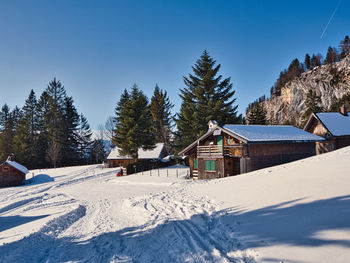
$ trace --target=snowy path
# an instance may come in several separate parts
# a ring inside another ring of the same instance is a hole
[[[2,227],[0,235],[0,262],[64,262],[68,261],[79,262],[255,262],[255,252],[241,249],[241,243],[235,238],[234,230],[222,225],[217,211],[219,206],[205,197],[198,197],[187,191],[190,182],[175,178],[141,176],[115,177],[115,169],[102,170],[95,166],[65,168],[45,171],[47,175],[37,176],[46,179],[41,183],[35,184],[0,190],[0,223]]]

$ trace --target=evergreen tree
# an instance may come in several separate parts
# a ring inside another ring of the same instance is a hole
[[[97,139],[93,141],[91,145],[90,158],[90,162],[95,164],[100,163],[105,160],[106,156],[105,146],[104,145],[103,140],[99,139]]]
[[[158,85],[156,85],[153,95],[151,99],[150,110],[153,118],[152,123],[152,131],[154,135],[157,142],[165,143],[168,149],[170,144],[171,126],[171,109],[174,105],[170,101],[167,92],[159,89]]]
[[[83,163],[87,163],[88,159],[88,157],[91,145],[91,141],[92,133],[90,127],[86,118],[82,113],[80,116],[79,128],[77,132],[78,140],[79,145],[77,151],[78,149],[79,158],[82,164]]]
[[[307,94],[307,97],[305,102],[306,110],[303,115],[303,119],[305,123],[306,122],[311,114],[314,113],[321,112],[324,110],[322,106],[320,106],[321,104],[321,98],[315,93],[317,92],[310,89]]]
[[[338,58],[339,56],[335,48],[329,47],[327,52],[326,59],[325,58],[324,64],[332,64],[338,61]]]
[[[250,111],[246,119],[246,123],[250,125],[265,125],[267,124],[266,115],[266,111],[265,111],[263,106],[259,103],[255,103],[255,104]]]
[[[58,82],[54,77],[54,80],[50,82],[46,90],[45,90],[49,99],[48,123],[47,125],[49,138],[48,139],[48,145],[47,158],[55,168],[58,164],[62,157],[62,151],[64,140],[63,129],[64,125],[63,120],[64,105],[66,96],[66,92],[64,87],[59,80]]]
[[[16,129],[13,141],[13,151],[15,155],[16,160],[23,164],[30,169],[35,168],[37,164],[38,158],[38,149],[37,145],[38,131],[37,103],[36,97],[34,92],[32,89],[22,109],[22,118],[20,119]]]
[[[7,104],[6,104],[1,108],[0,117],[0,158],[1,162],[5,161],[7,159],[8,155],[12,153],[13,147],[14,125],[15,127],[13,117]]]
[[[152,115],[151,115],[147,97],[137,87],[135,83],[130,94],[125,90],[121,97],[121,98],[116,107],[117,123],[115,136],[113,141],[121,150],[121,154],[125,155],[129,155],[136,159],[138,156],[138,149],[142,148],[145,150],[154,148],[155,140],[151,131],[152,127]]]
[[[50,99],[48,94],[45,90],[41,95],[38,102],[37,107],[38,128],[37,149],[37,166],[40,167],[48,167],[49,163],[46,157],[48,151],[49,139],[49,127],[50,113],[49,115],[50,107]]]
[[[340,45],[340,49],[341,55],[340,53],[341,58],[345,58],[349,53],[350,55],[350,40],[349,36],[345,36],[344,40],[341,41]]]
[[[80,117],[73,103],[73,97],[64,97],[62,112],[62,120],[60,120],[62,126],[58,128],[62,129],[61,134],[62,137],[58,138],[58,142],[61,143],[62,155],[61,162],[65,165],[73,165],[78,164],[80,157],[78,153],[79,141],[78,134],[79,119]]]
[[[315,68],[316,67],[321,66],[322,62],[322,56],[319,54],[315,55],[314,53],[311,59],[311,69]]]
[[[215,120],[221,125],[231,123],[242,123],[242,117],[237,115],[237,105],[234,106],[236,99],[233,97],[235,93],[230,82],[230,78],[222,79],[222,75],[217,75],[221,65],[215,65],[216,61],[211,58],[206,49],[193,67],[192,67],[194,74],[189,74],[189,76],[184,78],[184,82],[186,87],[180,90],[182,102],[180,113],[178,113],[175,121],[177,126],[176,139],[176,148],[181,149],[191,143],[208,130],[208,120]]]
[[[306,70],[309,70],[311,67],[311,59],[309,54],[307,53],[305,56],[304,63]]]

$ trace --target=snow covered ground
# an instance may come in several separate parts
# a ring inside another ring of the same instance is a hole
[[[350,147],[340,150],[292,163],[233,177],[208,181],[186,181],[187,168],[178,167],[178,173],[161,171],[150,174],[145,173],[116,178],[117,168],[102,169],[98,165],[31,171],[36,175],[32,184],[17,187],[0,189],[0,262],[251,262],[349,262],[350,256]]]

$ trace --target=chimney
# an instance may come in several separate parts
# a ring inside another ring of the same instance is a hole
[[[208,123],[209,129],[212,129],[218,126],[218,123],[214,120],[210,120]]]
[[[348,116],[347,109],[344,103],[340,108],[340,113],[344,116]]]

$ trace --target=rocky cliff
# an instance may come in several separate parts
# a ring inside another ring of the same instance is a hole
[[[261,102],[267,114],[267,118],[271,124],[292,124],[301,127],[303,123],[303,119],[302,117],[306,109],[305,102],[308,91],[311,89],[315,91],[317,95],[321,97],[321,105],[325,110],[329,110],[330,106],[336,101],[340,99],[345,95],[350,93],[350,55],[339,62],[329,65],[324,65],[304,73],[299,77],[288,83],[282,88],[280,96],[274,95],[265,101]],[[247,110],[247,115],[249,114],[249,110]]]

